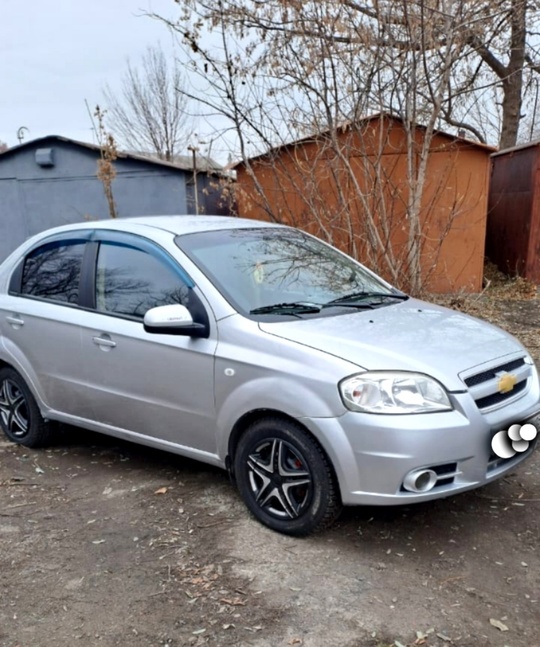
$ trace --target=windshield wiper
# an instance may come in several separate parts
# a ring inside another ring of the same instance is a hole
[[[306,302],[294,302],[280,303],[263,306],[250,310],[250,314],[255,315],[265,314],[290,315],[295,315],[317,313],[323,308],[338,306],[359,308],[372,309],[377,305],[368,299],[374,298],[378,299],[387,298],[402,300],[410,298],[404,294],[362,291],[353,293],[340,297],[322,305]],[[354,303],[355,299],[361,302]]]
[[[401,300],[407,300],[409,295],[395,293],[391,293],[362,291],[357,292],[351,293],[330,301],[323,306],[324,308],[334,306],[357,307],[363,307],[368,308],[373,306],[368,303],[351,303],[356,300],[367,300],[371,298],[387,298]]]
[[[289,303],[282,303],[269,305],[260,307],[250,310],[250,314],[254,315],[261,314],[278,314],[291,315],[300,314],[319,313],[322,307],[316,304],[297,302],[291,302]]]

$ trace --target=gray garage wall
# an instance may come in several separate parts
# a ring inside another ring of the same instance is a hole
[[[96,177],[99,152],[78,143],[65,142],[61,139],[51,137],[35,141],[35,146],[29,143],[0,155],[0,262],[19,244],[30,236],[53,226],[109,217],[108,206],[104,195],[102,183]],[[192,173],[181,169],[130,158],[116,160],[114,164],[117,174],[112,186],[119,217],[193,213],[193,199],[187,200],[186,185],[192,182]],[[43,167],[36,164],[36,151],[51,148],[54,166]],[[212,205],[204,204],[205,197],[199,188],[200,199],[206,213],[212,213]],[[189,193],[193,194],[193,186],[188,186]]]

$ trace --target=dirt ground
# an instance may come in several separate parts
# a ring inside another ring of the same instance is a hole
[[[347,509],[333,529],[308,539],[295,539],[272,533],[251,518],[225,473],[196,462],[67,427],[55,447],[33,452],[0,440],[0,647],[64,647],[83,646],[176,647],[184,645],[219,645],[339,647],[434,646],[538,647],[540,643],[540,452],[509,476],[482,489],[445,500],[404,508],[380,509]],[[490,302],[481,298],[472,303],[473,310],[500,323],[524,340],[540,364],[540,298],[530,300]]]

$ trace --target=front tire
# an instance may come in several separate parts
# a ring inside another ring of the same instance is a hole
[[[45,421],[40,412],[35,399],[20,374],[11,368],[2,368],[0,372],[0,427],[10,441],[31,448],[36,448],[49,444],[52,434],[51,423]]]
[[[245,431],[239,441],[234,461],[236,481],[241,495],[252,514],[266,526],[281,533],[298,536],[307,535],[330,526],[340,513],[341,507],[336,480],[328,459],[316,441],[297,424],[278,418],[266,418],[255,422]]]

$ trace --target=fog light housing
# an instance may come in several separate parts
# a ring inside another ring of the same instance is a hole
[[[434,470],[428,469],[419,469],[411,471],[407,474],[403,482],[403,488],[408,491],[417,493],[426,492],[432,489],[437,482],[438,476]]]

